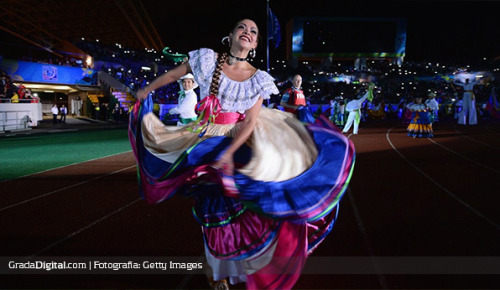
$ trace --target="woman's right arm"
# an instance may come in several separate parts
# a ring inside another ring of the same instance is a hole
[[[188,73],[192,72],[191,68],[188,62],[185,62],[180,65],[169,71],[161,75],[148,85],[137,92],[136,98],[140,100],[142,99],[146,99],[150,92],[164,86],[176,81]]]

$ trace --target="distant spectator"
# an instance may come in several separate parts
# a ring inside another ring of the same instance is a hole
[[[60,119],[61,123],[65,124],[66,123],[67,109],[63,103],[60,109],[60,113],[61,115]]]
[[[5,94],[5,98],[11,99],[15,94],[17,97],[17,93],[15,91],[15,87],[11,80],[10,76],[6,75],[5,78],[5,90],[4,88]]]
[[[107,121],[110,119],[110,110],[108,104],[109,103],[103,103],[101,107],[103,115],[104,115],[104,120]]]
[[[53,124],[57,124],[57,117],[59,113],[59,108],[58,110],[57,104],[54,104],[51,109],[51,110],[53,117]]]
[[[114,119],[116,123],[119,123],[121,119],[122,113],[123,113],[122,109],[119,104],[120,103],[116,103],[115,106],[115,107],[112,112],[113,116]]]
[[[5,98],[6,96],[6,89],[7,91],[6,81],[7,81],[5,72],[1,71],[3,72],[0,72],[0,98]],[[1,103],[3,101],[1,100],[0,100]]]
[[[94,104],[94,118],[97,120],[101,119],[100,118],[100,108],[99,104]]]

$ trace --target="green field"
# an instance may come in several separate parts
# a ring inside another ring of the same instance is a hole
[[[131,147],[128,138],[127,129],[107,129],[103,130],[92,130],[67,132],[0,138],[0,181],[16,178],[46,170],[108,156],[130,151]]]

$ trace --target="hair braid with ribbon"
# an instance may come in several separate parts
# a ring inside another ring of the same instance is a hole
[[[194,123],[195,126],[200,126],[196,129],[191,129],[192,131],[197,133],[200,132],[199,137],[201,138],[205,133],[207,129],[209,124],[214,122],[221,109],[219,101],[217,98],[219,91],[219,83],[220,77],[222,70],[223,65],[226,61],[228,56],[224,53],[218,56],[217,63],[215,70],[213,74],[212,81],[210,87],[210,94],[198,102],[195,109],[199,114],[198,118]]]
[[[220,77],[223,65],[224,64],[226,60],[228,55],[225,53],[221,54],[223,55],[219,55],[216,68],[215,69],[212,80],[210,88],[210,94],[216,96],[218,95]]]

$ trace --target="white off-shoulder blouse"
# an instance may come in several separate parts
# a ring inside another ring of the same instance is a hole
[[[218,98],[221,105],[221,112],[236,112],[243,113],[254,105],[260,96],[264,99],[269,99],[271,94],[280,94],[274,82],[274,78],[266,72],[258,69],[251,77],[243,81],[236,81],[229,78],[222,72],[220,77]],[[189,52],[189,63],[196,81],[199,85],[200,89],[200,98],[202,99],[209,95],[210,85],[212,81],[212,76],[215,70],[217,61],[217,55],[212,49],[206,48],[203,48]]]

